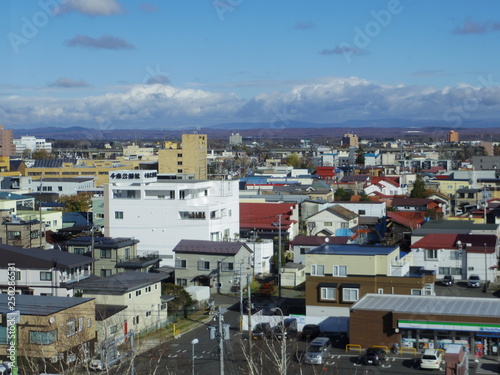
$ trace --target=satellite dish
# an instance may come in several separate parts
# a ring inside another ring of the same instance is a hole
[[[52,324],[55,322],[55,318],[54,317],[50,317],[49,319],[49,323]]]
[[[325,237],[325,242],[328,243],[329,242],[329,238],[327,237]]]

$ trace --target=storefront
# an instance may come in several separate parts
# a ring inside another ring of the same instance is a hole
[[[489,298],[390,295],[368,294],[350,308],[350,343],[366,347],[376,345],[384,345],[392,348],[396,343],[402,348],[419,351],[426,349],[446,349],[449,344],[464,344],[474,353],[479,356],[486,355],[499,355],[500,333],[500,300]]]

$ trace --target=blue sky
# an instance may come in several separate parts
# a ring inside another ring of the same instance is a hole
[[[323,123],[390,118],[444,121],[458,127],[465,121],[498,119],[500,112],[500,2],[484,0],[480,4],[464,0],[422,1],[402,0],[369,1],[295,0],[169,0],[144,2],[123,0],[43,0],[29,1],[5,0],[0,3],[0,70],[0,122],[8,128],[48,126],[131,127],[161,128],[199,126],[240,122],[268,122],[280,112],[290,120]]]

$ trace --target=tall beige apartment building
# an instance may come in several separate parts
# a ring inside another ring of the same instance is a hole
[[[207,134],[183,134],[181,145],[168,142],[166,149],[162,149],[158,151],[158,168],[160,174],[165,174],[188,175],[194,176],[194,179],[207,179]]]
[[[16,148],[13,141],[13,130],[9,129],[4,129],[3,125],[0,125],[0,156],[12,156],[16,155]]]
[[[353,147],[357,147],[359,144],[359,140],[358,136],[354,134],[346,133],[342,138],[342,144],[345,146]]]
[[[457,131],[451,130],[450,130],[447,136],[447,142],[454,143],[458,143],[459,141],[459,134]]]

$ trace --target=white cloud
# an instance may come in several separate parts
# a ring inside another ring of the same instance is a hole
[[[69,0],[66,4],[62,5],[57,13],[63,14],[62,13],[76,12],[92,16],[101,15],[105,16],[123,13],[122,7],[118,4],[116,0]]]
[[[178,88],[163,84],[153,84],[135,85],[125,90],[99,95],[72,98],[8,95],[2,97],[0,87],[0,117],[5,126],[32,126],[46,124],[57,126],[95,126],[100,123],[113,123],[114,128],[139,126],[156,127],[191,125],[205,125],[252,121],[269,122],[276,118],[276,114],[286,112],[289,120],[335,123],[350,120],[363,120],[387,118],[398,118],[411,120],[428,119],[455,121],[458,115],[464,120],[498,118],[500,114],[500,86],[474,87],[464,84],[440,89],[430,86],[381,85],[357,77],[339,78],[327,77],[307,84],[302,83],[284,91],[260,94],[248,99],[242,99],[233,93],[213,92],[207,90]]]

